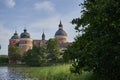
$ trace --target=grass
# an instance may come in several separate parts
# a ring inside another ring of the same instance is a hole
[[[89,72],[83,72],[81,75],[71,74],[69,70],[70,66],[69,64],[67,65],[59,65],[55,66],[43,67],[30,67],[24,68],[23,66],[22,71],[21,70],[20,68],[20,70],[24,76],[27,77],[37,80],[89,80],[89,79],[91,75],[91,73]]]

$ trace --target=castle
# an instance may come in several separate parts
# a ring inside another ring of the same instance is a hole
[[[30,49],[32,49],[33,45],[36,46],[46,46],[47,45],[47,41],[49,41],[45,39],[45,36],[44,31],[42,35],[42,40],[33,40],[30,36],[30,35],[27,31],[27,29],[24,29],[24,32],[20,34],[20,38],[17,32],[16,30],[14,34],[9,41],[8,49],[10,46],[17,46],[21,48],[22,52],[25,52],[29,50]],[[59,26],[57,27],[59,27],[55,34],[55,39],[59,40],[58,41],[60,50],[63,51],[67,46],[71,44],[71,43],[67,41],[67,33],[63,30],[63,26],[60,20]],[[9,51],[8,54],[9,56]]]

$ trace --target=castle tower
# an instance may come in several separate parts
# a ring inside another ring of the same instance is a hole
[[[26,29],[25,28],[23,33],[21,33],[20,38],[19,46],[22,50],[24,52],[28,51],[30,48],[31,50],[33,46],[32,41],[34,41],[30,38],[30,34],[26,31],[28,30]]]
[[[13,63],[14,62],[10,57],[10,51],[9,50],[10,46],[19,46],[19,37],[17,32],[16,30],[14,34],[9,40],[8,51],[9,63]]]
[[[42,40],[45,40],[45,36],[44,31],[42,35]]]
[[[67,33],[63,30],[63,26],[61,21],[60,20],[59,28],[56,32],[55,35],[55,39],[57,39],[59,43],[66,43],[67,41]]]
[[[9,46],[19,46],[19,37],[17,32],[16,30],[14,34],[9,41]]]

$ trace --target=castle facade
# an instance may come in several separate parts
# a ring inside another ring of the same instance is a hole
[[[17,32],[16,30],[14,34],[9,40],[9,43],[8,48],[11,46],[17,46],[21,48],[22,52],[25,52],[29,50],[30,48],[31,50],[33,46],[46,46],[47,45],[47,41],[49,41],[45,39],[45,35],[43,31],[42,38],[42,40],[35,40],[31,38],[29,33],[28,33],[27,29],[24,29],[24,32],[20,34],[20,37]],[[61,20],[58,27],[58,29],[55,34],[55,37],[54,38],[58,40],[60,50],[62,51],[63,50],[69,45],[72,44],[68,42],[67,39],[67,33],[64,31],[63,26],[61,22]],[[9,56],[9,52],[8,50],[8,54]]]

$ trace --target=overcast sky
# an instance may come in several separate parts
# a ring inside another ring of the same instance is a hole
[[[73,25],[70,23],[74,17],[75,18],[80,17],[80,15],[81,7],[78,5],[84,0],[0,0],[0,43],[2,47],[0,51],[0,55],[3,54],[7,55],[8,53],[8,48],[9,40],[13,35],[16,29],[19,35],[24,31],[22,30],[26,27],[27,30],[30,34],[32,39],[41,39],[41,36],[44,30],[45,36],[46,34],[46,39],[53,38],[55,34],[55,33],[58,29],[58,26],[61,19],[63,26],[63,27],[66,32],[67,32],[68,36],[68,40],[69,42],[74,41],[74,36],[75,38],[76,33],[74,29],[74,25]]]

